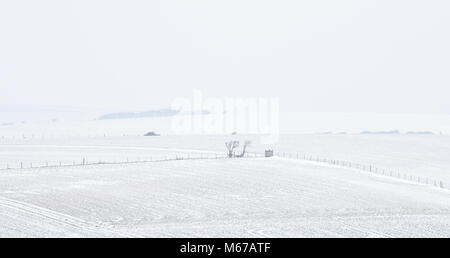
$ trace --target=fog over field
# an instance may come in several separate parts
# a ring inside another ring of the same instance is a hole
[[[147,1],[3,0],[0,6],[0,237],[450,237],[450,76],[450,29],[449,2],[441,0],[315,1],[250,1],[165,0]]]

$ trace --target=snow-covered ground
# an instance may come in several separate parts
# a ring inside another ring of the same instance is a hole
[[[225,153],[225,147],[224,142],[234,139],[242,141],[251,140],[250,152],[262,153],[267,148],[272,148],[281,155],[284,153],[304,155],[330,159],[342,160],[366,165],[370,165],[407,175],[441,181],[450,189],[450,136],[446,135],[370,135],[350,134],[346,135],[290,134],[279,136],[279,142],[269,146],[260,144],[259,136],[250,135],[165,135],[157,137],[129,136],[60,137],[8,138],[0,140],[0,168],[25,166],[40,166],[48,164],[55,165],[61,162],[65,164],[80,163],[84,157],[89,162],[108,161],[144,160],[151,158],[172,157],[176,155],[198,155],[202,152],[212,152]]]
[[[277,158],[251,158],[245,159],[184,160],[135,164],[109,165],[17,170],[0,172],[0,236],[47,237],[109,236],[188,237],[450,237],[450,192],[428,186],[351,170],[302,161]]]
[[[376,237],[450,237],[450,136],[446,134],[422,135],[413,134],[365,135],[356,133],[338,134],[281,134],[277,143],[263,146],[258,135],[170,135],[170,120],[166,118],[148,119],[72,122],[67,121],[20,123],[0,127],[0,237],[7,236],[148,236],[263,237],[267,236],[308,237],[346,236]],[[275,158],[184,160],[131,164],[120,164],[56,167],[62,165],[102,162],[117,162],[151,160],[180,157],[205,157],[225,154],[224,142],[229,140],[252,141],[248,151],[262,154],[265,149],[272,148],[279,154],[304,155],[369,165],[406,175],[444,182],[444,189],[355,170],[298,160]],[[142,137],[148,130],[163,134],[157,137]],[[412,130],[426,130],[425,125],[406,127]],[[370,130],[385,130],[371,126]],[[48,165],[55,167],[35,168]]]
[[[268,148],[273,148],[275,152],[296,154],[331,159],[343,160],[377,167],[409,175],[442,181],[450,187],[450,115],[404,114],[336,113],[280,113],[280,141],[271,145],[261,145],[259,136],[239,134],[235,136],[227,135],[174,135],[171,131],[172,118],[166,117],[108,120],[92,120],[100,115],[75,112],[68,114],[55,113],[43,114],[36,112],[22,116],[28,118],[22,123],[19,115],[13,112],[2,112],[0,118],[0,168],[26,166],[52,164],[80,162],[84,158],[91,162],[100,161],[123,161],[128,159],[137,160],[183,154],[202,151],[224,152],[224,142],[233,139],[253,141],[250,150],[261,153]],[[413,131],[433,131],[434,135],[403,134],[385,135],[364,135],[358,133],[365,130],[376,131],[397,130],[402,132]],[[161,137],[141,137],[150,130],[160,133]],[[332,130],[335,134],[317,134]],[[2,125],[1,122],[15,122],[11,125]],[[78,114],[80,119],[71,119],[74,114]],[[336,134],[344,131],[347,134]]]

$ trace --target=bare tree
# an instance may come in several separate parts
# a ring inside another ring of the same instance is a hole
[[[226,142],[225,144],[228,150],[228,157],[231,158],[234,156],[234,150],[239,147],[239,141],[229,141],[231,142]]]
[[[237,156],[238,157],[244,157],[246,152],[246,148],[251,144],[251,141],[246,141],[244,144],[242,153]]]

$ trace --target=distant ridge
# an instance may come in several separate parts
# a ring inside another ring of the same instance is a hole
[[[383,135],[387,134],[392,135],[392,134],[397,135],[395,134],[399,134],[401,133],[397,130],[393,130],[389,131],[377,131],[379,132],[365,131],[361,132],[361,134],[379,134]]]
[[[190,113],[180,112],[179,110],[175,110],[167,108],[167,109],[152,110],[148,111],[140,112],[122,112],[106,114],[99,117],[98,120],[102,120],[125,119],[140,118],[157,117],[169,117],[177,115],[203,115],[210,114],[210,112],[205,110],[201,111],[194,111]]]
[[[149,117],[168,117],[176,115],[181,111],[179,111],[171,109],[160,109],[158,110],[153,110],[142,112],[135,112],[137,113],[129,112],[123,112],[107,114],[103,115],[98,118],[98,120],[102,120],[121,119],[142,118]]]
[[[385,134],[392,135],[396,135],[401,134],[400,131],[396,130],[391,130],[393,131],[377,131],[379,132],[365,131],[361,132],[361,134],[374,134],[387,135]],[[403,134],[410,135],[433,135],[434,133],[430,131],[409,131]]]
[[[408,131],[410,132],[406,132],[406,134],[410,134],[421,135],[433,135],[434,133],[430,131],[417,131],[419,132],[412,131]]]

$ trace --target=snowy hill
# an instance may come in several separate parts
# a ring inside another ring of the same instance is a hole
[[[304,161],[286,160],[279,158],[257,158],[250,159],[184,160],[141,164],[89,166],[85,167],[33,169],[3,171],[0,175],[0,237],[15,236],[76,236],[217,237],[450,237],[450,191],[391,178]]]

